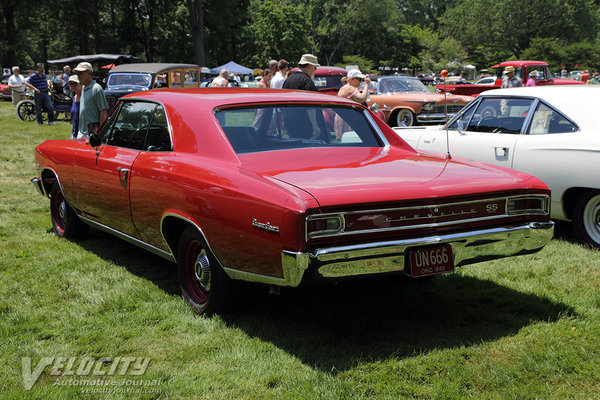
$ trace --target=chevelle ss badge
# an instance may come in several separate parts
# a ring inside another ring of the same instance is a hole
[[[269,222],[263,223],[259,222],[255,219],[253,219],[252,224],[252,226],[256,228],[265,230],[276,233],[279,233],[279,227],[271,225]]]

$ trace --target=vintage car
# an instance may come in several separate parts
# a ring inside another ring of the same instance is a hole
[[[340,88],[345,85],[341,82],[341,78],[347,75],[347,71],[343,68],[332,66],[319,66],[316,70],[313,79],[318,91],[325,94],[337,95]],[[300,68],[293,68],[290,73],[296,72]]]
[[[415,151],[371,111],[347,99],[310,92],[270,89],[214,88],[138,92],[121,98],[97,132],[88,139],[46,141],[36,148],[37,177],[31,179],[42,194],[49,197],[52,226],[58,237],[79,238],[88,226],[96,227],[177,263],[183,297],[198,313],[218,310],[237,293],[230,290],[231,279],[294,287],[303,282],[388,273],[406,274],[415,278],[453,271],[455,267],[489,259],[534,252],[542,248],[553,236],[553,223],[549,218],[549,190],[545,184],[534,176],[494,166]],[[326,114],[334,114],[334,126],[326,124]]]
[[[600,96],[600,88],[588,85],[565,85],[492,90],[483,93],[449,123],[449,146],[451,154],[495,164],[535,175],[548,184],[552,191],[551,215],[553,219],[571,221],[582,242],[600,248],[600,150],[600,123],[597,118],[597,100]],[[426,129],[396,129],[397,133],[412,146],[420,150],[447,153],[446,130],[440,126]]]
[[[4,75],[0,80],[0,94],[4,100],[8,101],[12,100],[12,91],[10,87],[8,85],[8,80],[11,75]]]
[[[537,71],[536,86],[553,85],[560,85],[581,84],[581,82],[571,79],[554,78],[550,72],[548,64],[542,61],[520,60],[514,60],[512,61],[506,61],[491,67],[497,71],[494,83],[490,85],[472,84],[450,84],[451,82],[447,80],[445,86],[443,83],[436,86],[438,91],[475,97],[485,91],[496,88],[500,88],[505,74],[506,67],[513,67],[515,75],[522,80],[524,86],[531,72]]]
[[[198,65],[192,64],[162,63],[131,63],[117,66],[111,69],[108,75],[106,83],[105,95],[109,106],[112,107],[121,96],[128,94],[148,90],[155,88],[188,88],[200,86],[200,75],[201,69]]]
[[[452,116],[462,109],[472,98],[467,96],[447,95],[445,100],[444,94],[432,93],[417,77],[401,76],[386,76],[378,79],[375,85],[374,93],[369,96],[368,103],[369,107],[374,103],[378,104],[390,126],[411,126],[417,124],[438,123],[444,123],[448,115]],[[447,115],[445,101],[447,101]]]

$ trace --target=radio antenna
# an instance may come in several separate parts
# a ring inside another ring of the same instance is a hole
[[[441,71],[441,75],[444,80],[444,100],[445,118],[446,138],[447,150],[446,159],[451,159],[452,157],[449,150],[449,143],[448,122],[447,101],[446,80],[448,73],[449,72],[445,69]]]

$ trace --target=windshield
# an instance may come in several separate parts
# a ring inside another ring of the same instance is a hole
[[[416,93],[429,93],[429,90],[427,88],[419,79],[410,77],[399,77],[395,78],[391,78],[381,79],[378,83],[378,94],[395,93],[405,93],[409,92]]]
[[[351,107],[338,107],[287,105],[277,106],[230,109],[219,110],[215,114],[217,119],[233,148],[238,154],[302,148],[327,147],[382,147],[384,143],[367,117],[367,111],[359,108]]]
[[[107,83],[107,88],[114,88],[120,86],[136,86],[140,87],[149,88],[151,80],[151,75],[146,73],[114,73],[109,75]]]

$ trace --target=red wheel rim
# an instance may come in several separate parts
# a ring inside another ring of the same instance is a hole
[[[61,191],[59,191],[53,196],[52,205],[52,217],[54,224],[56,232],[59,236],[63,235],[66,227],[65,218],[67,204]]]
[[[206,303],[209,297],[210,291],[210,283],[211,279],[210,275],[209,262],[208,258],[200,242],[196,240],[192,240],[188,244],[185,251],[184,264],[184,272],[189,296],[196,302],[200,304]]]

